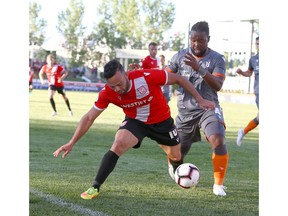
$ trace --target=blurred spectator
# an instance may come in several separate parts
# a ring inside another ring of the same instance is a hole
[[[91,70],[91,78],[93,81],[97,81],[98,79],[98,70],[97,65],[95,68],[94,66]]]
[[[29,69],[29,90],[30,96],[32,94],[33,86],[33,80],[35,73],[34,75],[34,71],[33,66],[32,68],[30,64]]]
[[[86,71],[86,69],[84,65],[81,67],[80,73],[80,77],[84,76]]]

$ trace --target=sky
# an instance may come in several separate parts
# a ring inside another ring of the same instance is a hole
[[[176,0],[166,0],[167,2],[171,2],[175,4],[176,12],[175,19],[172,28],[163,34],[166,39],[178,32],[187,34],[189,28],[195,23],[199,21],[205,20],[209,22],[211,38],[210,45],[212,48],[216,49],[220,52],[224,52],[225,46],[231,47],[231,43],[237,47],[248,47],[245,49],[250,49],[251,37],[251,24],[248,22],[242,22],[239,20],[259,19],[259,14],[255,13],[254,9],[257,5],[257,1],[250,1],[249,7],[240,0],[236,7],[231,7],[231,1],[227,0],[220,0],[216,1],[212,0],[207,0],[202,2],[198,1]],[[55,46],[61,38],[55,27],[58,21],[58,13],[69,7],[69,0],[65,0],[57,1],[57,4],[51,4],[51,1],[43,0],[33,0],[42,6],[42,8],[39,15],[47,21],[48,26],[46,29],[47,38],[44,44],[48,49]],[[97,8],[101,1],[83,0],[85,8],[85,12],[83,20],[83,24],[88,27],[86,28],[90,31],[97,21]],[[186,37],[185,42],[187,46],[188,40]],[[244,11],[240,13],[239,11]]]

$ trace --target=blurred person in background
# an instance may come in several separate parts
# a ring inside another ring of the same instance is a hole
[[[258,112],[257,116],[250,120],[248,124],[243,128],[241,128],[238,132],[238,136],[236,142],[237,146],[241,146],[241,144],[246,134],[255,128],[259,125],[259,36],[258,36],[255,41],[255,45],[257,53],[249,59],[249,65],[247,70],[242,72],[241,68],[238,68],[236,72],[240,75],[247,77],[251,77],[254,71],[254,78],[255,76],[254,83],[254,93],[256,97],[255,100],[257,106]]]
[[[49,54],[46,59],[47,64],[43,65],[39,73],[39,75],[40,81],[42,85],[45,84],[44,77],[45,73],[48,80],[48,86],[49,84],[48,90],[49,98],[53,111],[51,115],[51,116],[55,116],[57,115],[57,111],[55,102],[53,97],[56,91],[60,94],[61,94],[63,99],[67,105],[68,111],[69,116],[73,116],[73,113],[71,109],[69,100],[65,93],[64,85],[63,80],[67,77],[68,73],[69,72],[64,69],[64,67],[59,64],[55,63],[55,57],[51,54]]]
[[[172,93],[171,92],[172,86],[170,85],[165,85],[161,87],[161,89],[166,99],[166,100],[168,104],[171,98]],[[164,70],[165,69],[167,65],[165,63],[165,56],[163,55],[158,56],[160,57],[160,69]]]
[[[35,75],[33,67],[30,66],[29,69],[29,90],[30,96],[32,94],[33,88],[33,79]]]

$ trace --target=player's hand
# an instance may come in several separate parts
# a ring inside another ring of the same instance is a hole
[[[200,66],[197,61],[193,55],[187,52],[185,55],[185,56],[184,60],[183,60],[185,64],[193,68],[193,70],[198,71]]]
[[[239,67],[236,71],[236,73],[242,75],[243,72]]]
[[[58,156],[62,151],[64,152],[62,156],[62,158],[64,158],[69,154],[73,147],[71,144],[67,143],[68,144],[63,145],[59,148],[53,153],[54,157],[58,157]]]
[[[215,103],[212,101],[211,101],[204,99],[200,99],[202,100],[198,101],[198,106],[203,109],[207,110],[208,109],[215,109]]]
[[[128,65],[130,66],[129,67],[133,69],[134,70],[141,68],[139,67],[141,66],[137,63],[132,63]]]

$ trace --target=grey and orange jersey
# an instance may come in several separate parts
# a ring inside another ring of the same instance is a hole
[[[257,54],[251,57],[249,61],[249,69],[253,71],[254,73],[255,78],[254,85],[254,91],[256,95],[259,94],[259,53],[257,53]]]
[[[171,72],[177,73],[185,77],[193,84],[196,89],[201,95],[204,98],[211,101],[214,101],[216,106],[219,106],[219,103],[217,91],[216,91],[209,87],[200,75],[189,66],[185,65],[184,61],[186,52],[193,53],[189,47],[185,49],[181,50],[173,56],[168,66],[167,70]],[[210,52],[206,56],[197,61],[202,67],[215,76],[225,77],[226,71],[226,61],[224,56],[215,51],[208,48]],[[193,112],[197,110],[202,110],[198,106],[194,98],[190,94],[186,93],[182,87],[177,88],[178,111],[183,114],[189,114],[189,112]]]

